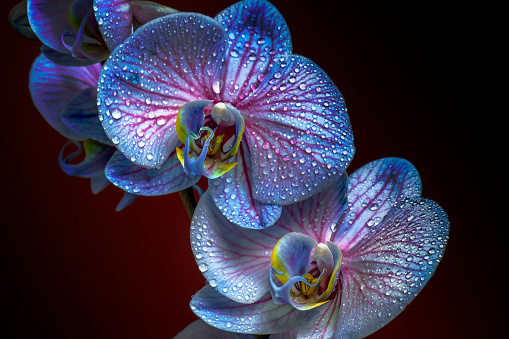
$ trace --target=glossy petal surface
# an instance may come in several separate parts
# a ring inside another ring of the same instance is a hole
[[[275,56],[291,53],[291,42],[289,30],[283,18],[274,6],[266,1],[255,1],[250,0],[237,3],[222,12],[215,17],[227,30],[227,39],[226,66],[224,70],[222,93],[220,99],[231,103],[235,106],[246,94],[252,92],[259,82],[259,78],[266,74]]]
[[[130,36],[133,30],[132,23],[132,19],[131,0],[94,0],[94,14],[103,38],[110,51],[112,51],[128,37]]]
[[[259,229],[267,227],[274,224],[281,214],[281,206],[263,203],[255,199],[252,194],[250,178],[251,170],[251,161],[247,145],[241,143],[238,154],[233,158],[233,162],[237,162],[236,166],[221,177],[209,182],[209,188],[216,204],[228,220],[240,226],[247,228]]]
[[[343,273],[341,306],[335,334],[340,337],[364,337],[384,326],[401,312],[421,290],[433,274],[444,253],[449,231],[449,225],[446,213],[435,202],[424,199],[407,199],[387,213],[386,217],[350,249],[343,252],[344,260],[341,269]]]
[[[152,21],[135,32],[110,56],[101,73],[98,89],[98,101],[99,113],[104,117],[103,126],[109,138],[117,142],[117,148],[128,158],[135,157],[134,162],[141,166],[152,168],[161,166],[171,152],[176,150],[169,147],[169,139],[176,137],[175,126],[177,113],[182,105],[193,100],[210,98],[212,91],[212,80],[218,78],[218,74],[223,62],[221,56],[224,52],[224,29],[216,21],[198,14],[178,13]]]
[[[245,127],[244,140],[249,143],[251,160],[254,165],[251,179],[253,194],[256,199],[266,203],[287,204],[297,202],[317,193],[338,179],[349,164],[354,152],[352,132],[343,99],[340,92],[327,75],[316,64],[303,57],[295,55],[278,58],[270,74],[265,77],[256,91],[244,100],[238,108],[245,118]]]
[[[163,164],[159,169],[149,169],[136,165],[121,153],[117,151],[108,163],[105,172],[108,179],[117,186],[128,192],[135,194],[149,196],[161,195],[176,192],[193,185],[199,180],[200,176],[185,174],[183,168],[174,152]]]
[[[27,14],[30,25],[41,42],[55,50],[64,53],[68,53],[68,51],[62,43],[61,36],[67,30],[76,36],[77,31],[69,22],[68,14],[70,5],[74,0],[29,0],[27,7]]]
[[[68,103],[62,108],[61,118],[63,123],[72,130],[79,134],[108,145],[113,145],[109,138],[106,135],[98,117],[98,112],[96,102],[97,92],[95,87],[88,87],[80,92],[76,93]]]
[[[195,294],[190,304],[194,313],[209,324],[220,329],[245,333],[256,333],[269,334],[288,330],[297,326],[306,319],[306,313],[297,310],[291,306],[287,305],[279,305],[274,303],[270,294],[267,294],[255,303],[248,305],[242,305],[223,296],[207,285]]]
[[[273,226],[258,230],[252,230],[240,227],[226,219],[221,210],[217,208],[210,188],[201,197],[193,217],[191,225],[191,244],[198,266],[207,280],[222,294],[235,301],[243,303],[252,303],[269,291],[268,275],[270,268],[270,258],[272,251],[278,240],[288,233],[293,232],[299,232],[308,235],[318,241],[325,242],[326,231],[319,226],[335,224],[339,218],[340,208],[335,204],[342,200],[344,181],[305,201],[291,205],[282,207],[282,216]]]
[[[360,239],[371,232],[372,227],[381,222],[388,211],[397,203],[406,198],[416,198],[421,196],[421,183],[419,175],[413,165],[404,159],[394,158],[386,158],[369,163],[350,175],[348,186],[348,210],[344,213],[337,229],[331,240],[337,244],[343,251],[348,249]]]
[[[35,60],[30,73],[30,92],[35,105],[47,122],[61,134],[69,139],[76,140],[83,140],[87,138],[84,134],[78,133],[64,123],[61,118],[62,111],[65,105],[77,94],[90,87],[96,86],[100,70],[100,64],[96,64],[84,67],[69,67],[56,65],[43,55],[41,55]]]

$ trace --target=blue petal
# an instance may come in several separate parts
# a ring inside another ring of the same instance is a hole
[[[117,212],[120,211],[121,211],[133,203],[133,201],[139,196],[128,192],[125,192],[121,200],[118,204],[115,209]]]
[[[99,29],[104,40],[111,52],[126,39],[129,37],[133,30],[132,23],[132,17],[131,0],[94,0],[94,13],[96,20],[99,25]]]
[[[199,317],[205,320],[210,325],[223,330],[232,331],[243,333],[256,333],[267,334],[285,331],[296,327],[306,320],[307,314],[296,309],[289,305],[285,305],[275,304],[272,300],[270,293],[268,293],[255,303],[247,305],[237,303],[223,296],[207,285],[194,295],[190,305],[193,312]]]
[[[243,100],[236,108],[243,113],[245,120],[244,142],[249,144],[251,160],[253,164],[251,180],[253,195],[259,201],[275,204],[288,204],[298,202],[318,193],[340,178],[352,159],[354,153],[353,136],[343,97],[330,78],[313,62],[301,56],[293,55],[278,58],[270,73],[260,84],[257,90]]]
[[[94,141],[90,139],[84,140],[84,148],[79,142],[73,141],[68,141],[62,148],[59,154],[59,164],[62,170],[69,175],[85,178],[92,178],[99,175],[103,175],[106,164],[112,156],[115,151],[115,147],[108,146]],[[64,158],[63,154],[66,149],[72,142],[78,149]],[[81,156],[84,149],[85,153],[85,157],[80,163],[74,163],[72,161]]]
[[[97,61],[92,59],[87,59],[81,60],[74,57],[71,54],[67,53],[60,52],[49,47],[45,45],[41,45],[41,52],[52,62],[58,65],[67,66],[87,66],[92,65],[97,63]]]
[[[266,204],[259,201],[254,198],[252,192],[252,185],[250,177],[252,172],[252,167],[249,149],[242,141],[236,157],[232,158],[238,164],[220,177],[209,181],[209,186],[212,195],[217,206],[228,220],[242,227],[248,228],[259,229],[267,227],[274,224],[279,218],[281,214],[281,206],[272,204]]]
[[[371,232],[373,228],[377,226],[393,206],[404,199],[420,197],[421,191],[421,183],[419,175],[413,165],[404,159],[394,158],[385,158],[367,164],[350,175],[348,186],[348,197],[349,207],[343,214],[342,219],[338,222],[338,226],[331,238],[342,250],[346,250],[365,235]]]
[[[312,250],[318,243],[312,238],[301,233],[291,232],[282,237],[274,247],[271,256],[271,265],[277,272],[277,278],[284,284],[295,276],[302,276],[308,273],[310,267]]]
[[[96,102],[97,91],[95,87],[89,87],[80,92],[76,93],[68,103],[63,108],[61,114],[61,119],[68,127],[79,134],[104,144],[113,146],[112,142],[106,135],[98,117],[98,112]]]
[[[341,302],[336,327],[336,336],[341,337],[365,337],[379,329],[393,319],[414,299],[434,273],[443,255],[449,232],[449,224],[446,213],[435,202],[424,199],[406,199],[389,211],[379,225],[365,235],[347,251],[343,251]]]
[[[174,152],[172,153],[159,169],[149,169],[136,165],[128,159],[120,152],[116,152],[111,158],[106,167],[106,175],[109,180],[117,186],[128,192],[139,195],[150,196],[162,195],[179,191],[195,184],[200,178],[200,176],[185,174],[181,164]]]
[[[29,87],[33,102],[46,121],[61,134],[69,139],[76,140],[85,140],[87,136],[77,132],[67,126],[62,120],[61,116],[64,106],[78,93],[90,87],[95,89],[100,70],[100,64],[96,64],[84,67],[69,67],[56,65],[43,55],[39,55],[33,63],[30,73],[30,80]]]
[[[228,49],[226,55],[226,63],[224,71],[224,86],[220,95],[222,101],[231,102],[234,107],[241,98],[258,86],[259,78],[268,72],[273,61],[277,56],[291,53],[291,40],[288,28],[282,16],[273,5],[266,1],[259,1],[250,0],[237,3],[217,15],[215,19],[223,25],[228,33]]]
[[[118,140],[117,148],[128,158],[135,157],[135,164],[149,168],[159,168],[174,150],[169,140],[176,137],[175,125],[177,113],[181,106],[190,101],[200,99],[214,99],[212,83],[218,79],[223,62],[222,56],[225,48],[224,28],[212,19],[199,14],[179,13],[154,20],[137,30],[122,44],[112,54],[102,69],[98,87],[98,103],[99,113],[104,117],[103,126],[109,138]]]

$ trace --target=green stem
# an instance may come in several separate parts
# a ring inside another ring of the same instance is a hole
[[[194,195],[193,189],[194,188],[190,187],[185,189],[178,192],[180,196],[190,220],[192,219],[194,211],[197,205]]]

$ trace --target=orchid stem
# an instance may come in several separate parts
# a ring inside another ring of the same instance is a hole
[[[195,209],[197,205],[194,195],[194,192],[192,187],[190,187],[185,189],[178,192],[183,203],[190,220],[192,220],[193,214]]]

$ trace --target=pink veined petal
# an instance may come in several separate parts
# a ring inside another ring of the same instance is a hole
[[[252,194],[252,188],[250,178],[252,171],[251,154],[248,146],[241,142],[237,155],[229,161],[237,162],[236,166],[218,178],[209,181],[209,188],[214,199],[216,205],[228,220],[242,227],[257,229],[261,229],[272,225],[281,216],[281,206],[272,204],[265,204],[255,199]]]
[[[191,245],[198,267],[210,284],[216,288],[220,293],[237,302],[244,303],[252,303],[256,301],[269,291],[267,275],[270,269],[270,255],[275,244],[285,234],[283,229],[269,227],[261,230],[254,230],[240,227],[230,222],[215,205],[210,188],[200,198],[191,223]]]
[[[344,212],[338,225],[331,237],[331,241],[335,242],[343,251],[348,249],[379,223],[390,209],[397,203],[406,198],[420,197],[421,191],[421,183],[419,175],[413,165],[404,159],[396,158],[384,158],[367,164],[350,175],[348,185],[348,209]]]
[[[306,318],[306,312],[302,312],[289,305],[274,304],[269,292],[255,303],[247,305],[237,303],[227,298],[220,294],[208,285],[207,285],[195,294],[190,304],[192,310],[197,316],[206,321],[210,325],[220,329],[244,333],[270,334],[289,330],[299,326]]]
[[[311,338],[330,339],[335,338],[334,333],[341,303],[341,299],[338,293],[334,299],[321,306],[308,311],[308,318],[298,329],[297,338]],[[339,284],[335,288],[339,288]]]
[[[191,186],[200,180],[200,176],[186,174],[175,153],[172,153],[159,169],[148,169],[135,164],[124,156],[120,151],[115,152],[106,166],[105,172],[107,177],[112,183],[126,191],[136,195],[153,196],[162,195],[176,192]]]
[[[252,160],[257,166],[253,168],[251,181],[254,198],[266,203],[289,204],[303,200],[321,191],[339,178],[351,161],[354,151],[352,131],[342,95],[328,76],[312,61],[297,55],[278,57],[274,63],[270,74],[266,76],[254,92],[240,102],[237,108],[241,111],[245,119],[244,142],[248,143],[251,150]],[[277,184],[267,185],[268,182],[277,182]]]
[[[291,53],[291,40],[288,28],[282,16],[274,6],[266,1],[257,1],[247,0],[235,4],[226,9],[215,17],[227,30],[228,48],[226,52],[226,65],[224,69],[223,86],[219,98],[236,106],[246,94],[252,92],[259,83],[260,79],[268,72],[275,57]]]
[[[127,158],[136,157],[135,163],[143,167],[152,168],[160,167],[174,149],[169,148],[168,140],[176,134],[175,128],[177,112],[183,104],[196,99],[213,99],[212,81],[217,80],[223,63],[222,56],[225,48],[224,28],[212,19],[199,14],[187,13],[178,13],[154,20],[137,30],[122,44],[112,54],[102,69],[98,87],[98,104],[100,116],[107,135]]]
[[[61,114],[66,104],[70,102],[73,96],[88,88],[96,86],[100,70],[100,64],[96,64],[84,67],[69,67],[56,65],[43,55],[39,55],[33,63],[30,73],[30,80],[29,87],[33,102],[46,121],[62,135],[69,139],[76,140],[85,140],[87,136],[69,127],[62,121]]]
[[[446,213],[433,201],[421,198],[414,200],[408,198],[391,209],[379,225],[373,227],[372,231],[366,234],[347,251],[343,251],[341,302],[335,335],[339,337],[352,337],[359,338],[367,336],[391,321],[414,299],[434,273],[443,255],[449,232],[449,224]]]

